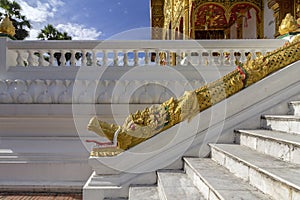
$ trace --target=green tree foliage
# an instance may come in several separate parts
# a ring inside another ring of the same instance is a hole
[[[0,20],[1,20],[6,16],[8,16],[12,22],[16,30],[16,34],[14,36],[16,39],[21,40],[22,40],[29,36],[29,29],[31,28],[31,24],[30,23],[25,16],[21,14],[21,6],[15,1],[4,0],[0,0],[0,8],[4,9],[2,13],[0,9]]]
[[[43,40],[72,40],[72,37],[67,34],[69,33],[65,32],[61,32],[56,29],[53,25],[49,24],[48,25],[44,27],[38,35],[37,38]]]

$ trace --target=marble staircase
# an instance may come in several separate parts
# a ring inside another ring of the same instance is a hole
[[[35,104],[0,104],[0,179],[0,192],[81,192],[82,188],[92,171],[88,163],[89,152],[85,146],[76,129],[74,120],[71,114],[71,105]]]
[[[235,130],[235,142],[232,144],[210,144],[211,152],[210,158],[183,157],[184,167],[181,171],[176,170],[162,171],[157,171],[157,185],[136,185],[129,188],[129,200],[181,199],[218,199],[222,200],[229,199],[264,199],[293,200],[300,199],[300,101],[294,101],[289,104],[290,110],[289,115],[263,115],[261,118],[261,128],[256,130]]]

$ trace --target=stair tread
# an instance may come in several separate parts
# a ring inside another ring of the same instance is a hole
[[[195,186],[192,181],[185,173],[175,172],[158,172],[158,177],[159,181],[162,185],[164,193],[166,197],[166,199],[179,199],[200,200],[204,199],[200,192]]]
[[[295,164],[283,161],[267,155],[258,152],[247,147],[234,144],[210,144],[211,147],[223,152],[230,156],[235,158],[249,166],[250,166],[263,173],[267,174],[275,179],[299,190],[300,190],[300,165]]]
[[[53,152],[44,153],[46,152],[29,152],[31,153],[25,152],[13,152],[8,149],[0,149],[0,163],[20,163],[41,162],[50,162],[48,161],[55,162],[80,162],[84,163],[87,162],[88,158],[88,154],[86,155],[81,154],[77,155],[65,153]]]
[[[300,101],[294,100],[296,101],[292,101],[288,104],[300,104]]]
[[[280,141],[284,142],[298,146],[300,146],[300,135],[298,134],[294,134],[282,132],[270,130],[258,129],[256,130],[238,130],[237,132],[244,134],[256,136],[262,137],[266,138]]]
[[[159,198],[158,191],[156,186],[131,186],[129,190],[129,199],[132,200],[159,200]]]
[[[300,121],[300,116],[294,115],[262,115],[263,120],[264,119],[275,120],[279,120],[294,121]]]
[[[212,160],[207,158],[184,158],[185,162],[196,172],[199,177],[209,185],[210,188],[218,194],[225,199],[248,199],[250,200],[255,199],[259,199],[263,200],[264,199],[268,200],[270,197],[264,194],[257,189],[228,171],[227,169],[218,164]]]

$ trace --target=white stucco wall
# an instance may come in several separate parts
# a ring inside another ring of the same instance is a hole
[[[230,28],[230,39],[237,39],[237,32],[236,23],[234,23]]]
[[[264,3],[264,38],[268,39],[272,39],[274,38],[275,30],[275,23],[273,15],[273,10],[268,8],[268,5],[267,0],[265,0]]]
[[[251,17],[250,19],[243,18],[243,38],[246,39],[257,39],[257,31],[256,22],[257,20],[255,8],[254,10],[253,8],[249,10]]]

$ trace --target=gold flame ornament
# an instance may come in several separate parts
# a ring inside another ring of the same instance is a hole
[[[282,35],[284,35],[291,32],[295,32],[298,28],[298,26],[297,22],[293,16],[289,13],[288,13],[284,19],[282,21],[280,26],[279,27],[279,33]]]
[[[0,25],[0,33],[9,34],[7,35],[14,36],[15,34],[15,27],[14,27],[12,22],[11,21],[7,15],[2,21]]]

